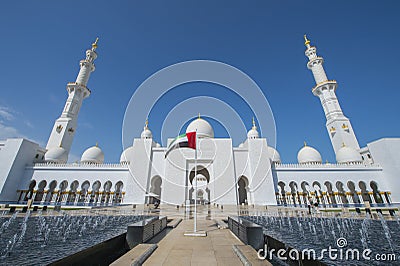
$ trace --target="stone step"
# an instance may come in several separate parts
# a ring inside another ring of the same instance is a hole
[[[142,265],[146,260],[154,251],[158,246],[156,245],[158,244],[139,244],[112,263],[109,265],[116,266],[124,266],[131,265],[133,266]]]
[[[173,228],[177,227],[182,220],[181,218],[176,218],[174,219],[169,222],[168,221],[167,227],[169,228]]]
[[[220,229],[224,229],[228,228],[228,224],[223,220],[225,219],[214,219],[214,221],[215,221],[218,228]]]
[[[253,248],[252,246],[248,245],[232,245],[232,248],[234,252],[239,258],[243,264],[243,265],[247,266],[258,265],[265,265],[272,266],[272,264],[266,260],[262,260],[258,258],[257,253]]]

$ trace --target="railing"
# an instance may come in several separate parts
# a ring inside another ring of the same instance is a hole
[[[274,163],[274,168],[278,170],[282,168],[324,168],[322,169],[331,168],[367,168],[376,169],[381,168],[381,166],[377,164],[371,164],[373,165],[368,164],[358,163],[345,164],[331,163],[324,164],[320,163],[310,163],[300,164],[290,163],[288,164]]]
[[[57,168],[77,168],[75,167],[84,168],[128,168],[130,162],[114,163],[95,164],[89,163],[54,163],[48,162],[46,163],[36,163],[27,167],[31,167],[36,168],[36,167]]]
[[[130,248],[132,248],[138,244],[147,242],[149,240],[166,228],[167,224],[167,216],[162,216],[160,217],[154,217],[143,220],[130,225],[128,225],[126,236],[126,241]]]
[[[228,216],[228,224],[229,228],[241,241],[247,245],[251,245],[255,250],[262,248],[263,244],[263,231],[261,226],[249,221],[236,216]]]
[[[348,208],[364,208],[367,206],[363,203],[319,203],[318,206],[319,209],[330,208],[343,208],[341,207]],[[370,207],[375,208],[400,208],[400,204],[396,203],[369,203]],[[282,203],[277,203],[277,206],[290,207],[295,207],[306,208],[310,204],[300,203],[295,203],[297,204],[290,203],[286,203],[280,202]]]
[[[33,201],[32,204],[33,205],[55,206],[69,206],[86,207],[84,206],[91,207],[96,207],[115,206],[120,206],[127,205],[122,202],[94,202],[60,202],[50,201],[52,202],[44,201]],[[24,201],[20,200],[22,201],[1,201],[0,203],[3,204],[14,204],[25,205],[29,202],[28,201]]]

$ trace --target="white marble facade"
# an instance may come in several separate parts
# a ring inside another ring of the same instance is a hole
[[[338,163],[323,163],[320,153],[315,148],[305,145],[298,153],[298,164],[282,164],[278,151],[268,145],[268,140],[260,137],[254,122],[246,140],[238,147],[233,147],[231,139],[215,137],[211,125],[202,118],[194,119],[189,125],[187,131],[197,130],[198,140],[197,176],[194,177],[195,162],[194,149],[176,149],[165,158],[166,149],[155,142],[147,123],[139,138],[135,138],[132,146],[122,152],[120,162],[112,164],[104,163],[104,152],[96,145],[86,150],[79,163],[67,163],[69,150],[73,140],[79,110],[83,100],[90,95],[90,90],[86,87],[90,74],[95,68],[97,41],[86,53],[86,58],[79,63],[81,68],[76,82],[67,85],[69,95],[61,117],[55,121],[46,149],[26,139],[8,139],[0,142],[0,201],[22,202],[32,198],[36,204],[102,205],[151,203],[159,199],[164,203],[179,205],[196,200],[202,204],[213,203],[224,205],[236,205],[240,204],[305,206],[311,202],[317,202],[325,206],[339,206],[350,204],[362,204],[367,201],[373,204],[391,204],[400,202],[400,158],[400,138],[386,138],[377,140],[360,149],[349,119],[345,117],[335,94],[337,82],[328,80],[322,65],[323,59],[317,56],[315,49],[306,38],[306,54],[309,59],[307,66],[313,72],[316,82],[312,93],[320,98],[327,120],[326,125]],[[194,188],[197,179],[197,197]]]

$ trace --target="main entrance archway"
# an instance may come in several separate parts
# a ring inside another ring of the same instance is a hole
[[[207,169],[203,166],[197,166],[196,179],[195,178],[195,170],[194,168],[191,170],[188,178],[187,195],[186,199],[190,200],[190,203],[193,204],[195,199],[195,195],[194,190],[195,190],[196,182],[197,180],[197,198],[196,196],[197,203],[201,204],[205,204],[209,203],[211,198],[210,193],[210,189],[209,191],[208,185],[210,181],[210,175]]]

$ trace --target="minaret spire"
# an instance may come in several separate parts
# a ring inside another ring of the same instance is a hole
[[[97,57],[96,50],[98,46],[98,37],[92,45],[92,48],[86,51],[86,58],[80,61],[80,70],[75,82],[71,82],[67,84],[68,97],[64,108],[60,117],[56,120],[48,141],[46,148],[48,150],[58,147],[62,147],[67,155],[65,158],[67,158],[72,144],[77,124],[78,114],[84,99],[90,96],[91,91],[86,87],[91,73],[95,70],[94,61]],[[59,161],[64,163],[67,161]]]
[[[305,45],[307,48],[310,48],[310,40],[308,40],[306,34],[304,35]]]
[[[353,130],[349,119],[345,117],[335,93],[337,86],[337,82],[334,80],[328,80],[327,76],[323,67],[323,63],[324,61],[322,57],[317,56],[316,47],[310,45],[310,42],[306,35],[304,35],[305,45],[307,47],[305,54],[309,60],[306,67],[312,71],[316,84],[316,85],[312,90],[313,94],[319,98],[323,107],[327,121],[326,126],[334,149],[335,153],[342,147],[342,143],[346,143],[346,145],[355,149],[358,150],[360,149],[357,139]]]
[[[95,41],[92,45],[92,50],[94,53],[97,48],[99,46],[97,45],[99,38],[97,37]]]
[[[97,37],[95,41],[92,45],[92,48],[86,51],[86,57],[85,59],[80,61],[80,70],[76,80],[76,84],[77,83],[81,85],[86,86],[89,79],[90,75],[95,69],[94,61],[97,57],[97,55],[95,51],[97,49],[98,45],[98,39]]]
[[[254,117],[252,119],[252,128],[253,130],[257,130],[257,128]]]

